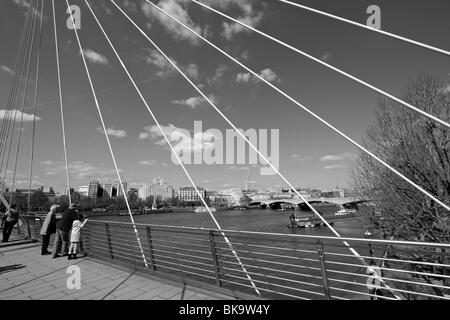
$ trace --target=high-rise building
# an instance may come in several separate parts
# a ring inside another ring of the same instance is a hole
[[[120,185],[120,182],[117,182],[116,185],[117,193],[117,197],[121,197],[124,196],[124,194]],[[128,189],[127,182],[123,182],[123,188],[125,192],[125,195],[127,195],[128,191]]]
[[[150,193],[157,199],[162,200],[160,201],[165,201],[174,197],[174,190],[173,186],[169,185],[170,184],[165,183],[163,179],[159,177],[158,177],[153,180],[152,186],[151,184],[150,189]]]
[[[151,194],[150,185],[145,183],[140,183],[138,189],[138,197],[143,200],[147,199]]]
[[[102,183],[101,185],[99,181],[91,181],[88,186],[82,186],[79,190],[83,189],[85,194],[87,189],[87,196],[91,198],[102,198],[117,197],[124,196],[119,182],[115,183]],[[125,190],[125,194],[128,191],[126,182],[122,182]]]
[[[183,187],[178,190],[178,198],[180,201],[193,202],[201,201],[201,199],[194,187]],[[205,198],[206,196],[206,191],[205,189],[201,187],[197,187],[202,197]]]
[[[78,190],[78,192],[81,196],[86,197],[88,197],[89,193],[89,186],[85,185],[86,186],[80,186]]]
[[[91,198],[96,198],[100,195],[99,194],[100,185],[98,181],[93,181],[89,183],[88,188],[88,197]]]
[[[111,197],[112,191],[112,183],[104,183],[100,185],[101,189],[102,189],[102,193],[101,197],[103,198],[107,198]]]

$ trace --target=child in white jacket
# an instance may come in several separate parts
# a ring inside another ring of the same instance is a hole
[[[70,241],[71,241],[68,254],[68,260],[75,259],[76,259],[76,255],[78,250],[78,246],[80,241],[81,230],[84,226],[88,219],[84,220],[84,218],[83,214],[79,214],[76,220],[73,221],[71,232],[71,236]]]

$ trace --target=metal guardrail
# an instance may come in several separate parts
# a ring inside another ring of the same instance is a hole
[[[84,247],[91,256],[105,260],[187,279],[249,295],[256,296],[254,284],[261,294],[261,298],[274,299],[384,299],[388,300],[407,299],[450,299],[450,244],[445,244],[353,238],[343,238],[210,229],[140,224],[135,224],[149,269],[145,265],[132,223],[90,220],[83,231]],[[39,237],[40,218],[25,217],[31,225],[30,229]],[[342,241],[359,253],[361,257],[356,257]],[[230,241],[231,246],[225,241],[223,235]],[[236,260],[235,251],[241,261]]]

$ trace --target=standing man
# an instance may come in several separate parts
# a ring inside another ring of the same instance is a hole
[[[10,209],[6,212],[5,216],[6,218],[4,222],[3,229],[3,237],[2,242],[8,242],[9,238],[16,223],[18,222],[19,218],[19,212],[15,204],[11,204]]]
[[[69,233],[72,227],[73,222],[76,217],[75,205],[73,203],[63,214],[61,218],[56,225],[56,232],[54,244],[53,249],[53,259],[61,256],[68,256],[68,251]],[[61,252],[61,255],[58,253]]]
[[[47,255],[52,253],[47,250],[49,244],[51,235],[56,232],[56,225],[57,221],[55,216],[56,212],[59,207],[59,205],[52,205],[43,223],[40,233],[42,237],[42,240],[41,255]]]

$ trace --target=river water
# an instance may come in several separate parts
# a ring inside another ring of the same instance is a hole
[[[269,298],[281,296],[271,294],[275,292],[283,292],[282,298],[297,297],[318,298],[317,294],[308,294],[309,291],[321,293],[322,280],[317,258],[317,248],[315,244],[315,239],[285,239],[280,242],[278,237],[259,237],[254,239],[246,239],[247,243],[265,253],[258,257],[260,261],[254,260],[255,256],[245,247],[237,246],[240,258],[256,267],[248,269],[258,273],[265,269],[266,278],[252,273],[252,278],[261,286],[267,289],[265,296]],[[327,227],[301,228],[288,228],[292,211],[280,211],[269,209],[227,210],[219,210],[213,214],[222,228],[230,230],[322,236],[335,236]],[[133,216],[135,222],[145,224],[210,228],[217,229],[209,213],[197,213],[186,211],[184,212],[160,213]],[[333,273],[330,280],[334,286],[351,291],[333,290],[333,294],[347,298],[360,298],[359,292],[368,291],[362,285],[367,279],[358,277],[356,279],[350,275]],[[336,221],[333,226],[342,236],[363,238],[367,227],[366,218],[358,218],[349,220]],[[228,252],[229,258],[222,258],[220,264],[227,266],[234,266],[234,271],[228,271],[228,280],[238,281],[231,276],[239,276],[241,284],[248,285],[248,281],[239,266],[236,267],[236,259]],[[356,263],[355,267],[337,265],[340,271],[364,274],[364,270],[354,258],[335,256],[330,256],[334,261]],[[130,222],[130,216],[107,215],[109,216],[89,216],[93,220]],[[327,253],[349,254],[348,248],[339,242],[338,246],[325,243]],[[315,204],[314,207],[322,214],[327,215],[332,214],[338,210],[336,206],[325,204]],[[305,211],[295,211],[296,217],[309,216],[313,213]],[[179,253],[187,253],[180,249],[168,254],[169,261]],[[159,244],[166,250],[163,245],[167,235],[159,236],[156,232],[153,236],[161,238]],[[238,237],[227,235],[233,243],[243,242]],[[268,271],[264,268],[275,268],[280,271]],[[301,253],[303,250],[312,250],[311,253]],[[227,248],[226,244],[222,244],[222,252]],[[184,268],[189,268],[189,264],[185,261]],[[336,265],[331,264],[330,268],[335,269]],[[309,277],[319,276],[316,280]],[[187,243],[186,250],[191,249]],[[267,284],[268,278],[272,284]],[[270,249],[261,249],[261,246]],[[307,262],[312,259],[316,262]],[[290,280],[281,280],[285,277]],[[314,283],[309,285],[301,283]],[[284,256],[285,253],[292,256]]]
[[[335,235],[326,227],[304,228],[296,228],[292,229],[287,227],[290,221],[289,217],[293,211],[281,211],[269,209],[227,210],[219,210],[213,214],[223,229],[245,231],[253,231],[275,233],[298,234],[326,236],[331,236]],[[187,211],[183,212],[162,213],[142,215],[135,215],[134,219],[136,223],[140,223],[158,225],[166,225],[192,227],[217,228],[208,213],[196,213]],[[364,237],[364,233],[367,229],[367,224],[364,218],[359,219],[338,221],[334,223],[333,227],[344,237]],[[336,206],[328,204],[315,204],[314,207],[322,214],[331,214],[339,210]],[[90,217],[90,219],[107,220],[125,222],[130,222],[129,216],[115,216],[108,216]],[[301,211],[295,211],[297,217],[307,216],[312,214],[311,212]]]

